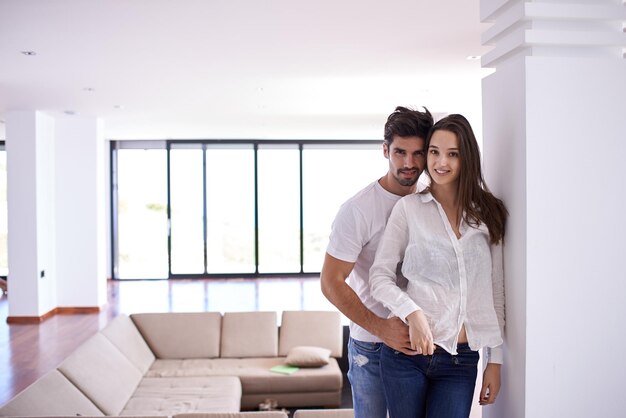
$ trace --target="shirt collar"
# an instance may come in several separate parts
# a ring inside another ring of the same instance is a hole
[[[377,180],[374,187],[387,198],[395,201],[399,200],[402,196],[397,195],[387,190],[380,184],[379,180]]]
[[[434,200],[434,198],[430,192],[426,192],[420,193],[422,192],[418,193],[418,194],[422,202],[425,203],[429,202]]]

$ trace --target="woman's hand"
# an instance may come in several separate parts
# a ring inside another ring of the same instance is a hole
[[[412,349],[416,350],[417,354],[430,355],[434,354],[434,346],[432,333],[427,320],[422,310],[417,310],[408,315],[406,319],[409,325],[409,335]]]
[[[484,405],[493,404],[495,401],[501,386],[501,365],[494,363],[488,363],[483,374],[483,378],[482,387],[479,400],[480,405]]]

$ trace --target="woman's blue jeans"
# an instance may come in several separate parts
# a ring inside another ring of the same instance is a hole
[[[381,372],[390,418],[469,418],[477,374],[477,366],[479,358],[479,352],[471,350],[467,344],[458,344],[458,355],[454,356],[447,353],[444,349],[437,347],[433,355],[426,356],[422,355],[408,356],[383,345],[380,358],[381,364]]]

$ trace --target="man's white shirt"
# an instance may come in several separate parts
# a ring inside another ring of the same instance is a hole
[[[333,224],[327,249],[327,253],[337,259],[355,264],[347,282],[367,308],[381,318],[389,318],[390,312],[383,304],[372,297],[370,291],[369,272],[375,258],[377,248],[382,237],[391,211],[401,197],[385,190],[376,180],[363,189],[343,204],[340,208]],[[368,342],[382,342],[379,338],[373,335],[355,323],[350,322],[350,336],[356,340]]]

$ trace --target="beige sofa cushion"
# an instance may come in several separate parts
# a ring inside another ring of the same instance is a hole
[[[278,357],[274,358],[212,359],[168,360],[157,360],[145,376],[150,377],[180,377],[203,376],[239,376],[244,394],[262,393],[321,392],[342,390],[342,373],[335,358],[329,358],[329,364],[324,367],[301,369],[290,375],[286,375],[269,371],[271,367],[284,364],[285,357]]]
[[[225,358],[266,357],[276,357],[278,350],[278,335],[277,316],[276,312],[228,312],[224,314],[222,321],[221,350],[220,357]]]
[[[142,374],[134,364],[101,333],[97,333],[76,349],[58,368],[60,372],[89,398],[102,411],[107,415],[116,415],[121,411],[142,378]]]
[[[188,412],[238,412],[240,408],[240,402],[242,391],[239,379],[231,376],[221,377],[161,378],[144,378],[120,415],[132,415],[136,416],[149,414],[156,415],[172,415]]]
[[[145,374],[156,358],[130,318],[124,314],[120,314],[109,323],[101,332],[106,337],[139,369],[142,374]]]
[[[102,411],[64,376],[58,370],[52,370],[16,396],[0,409],[0,416],[31,416],[54,415],[80,415],[103,416]]]
[[[221,324],[222,318],[220,312],[201,312],[197,313],[154,313],[132,314],[131,318],[157,358],[166,359],[199,358],[214,358],[219,356]]]
[[[287,414],[281,411],[248,411],[246,412],[216,412],[204,414],[200,413],[190,414],[179,414],[171,418],[288,418]]]
[[[279,411],[248,411],[250,412],[227,413],[188,413],[178,414],[172,418],[288,418],[288,416],[285,412]]]
[[[342,374],[336,359],[332,358],[327,366],[316,368],[303,368],[290,375],[286,375],[269,371],[269,369],[274,362],[266,361],[271,359],[254,359],[254,363],[248,364],[244,370],[240,369],[238,375],[241,380],[243,390],[245,394],[265,393],[287,393],[310,392],[340,391],[342,387]],[[279,358],[280,365],[284,363],[284,358]]]
[[[329,409],[321,410],[317,409],[307,410],[302,409],[296,411],[293,418],[354,418],[354,409]]]
[[[279,342],[279,356],[287,356],[289,352],[293,347],[300,346],[313,346],[325,348],[331,350],[331,356],[338,358],[342,356],[342,348],[343,334],[340,314],[336,311],[284,311],[282,315]]]

